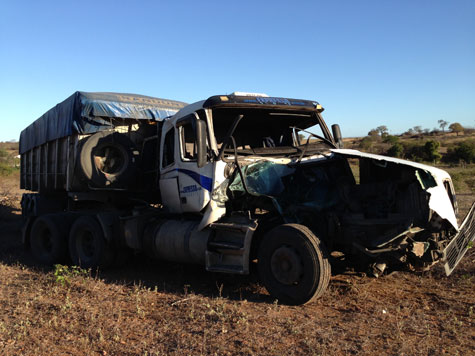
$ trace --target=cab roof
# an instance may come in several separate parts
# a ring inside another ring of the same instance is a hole
[[[234,94],[222,95],[217,95],[209,97],[203,104],[203,108],[228,107],[248,107],[273,108],[306,110],[322,112],[324,109],[318,102],[309,100],[285,98],[279,97],[269,97],[261,94],[233,93]]]

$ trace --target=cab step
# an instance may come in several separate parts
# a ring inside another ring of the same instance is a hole
[[[222,221],[211,224],[209,228],[213,230],[211,237],[208,242],[206,254],[206,271],[217,272],[239,274],[249,274],[249,257],[252,237],[257,227],[257,222],[248,218],[239,216],[223,219]]]

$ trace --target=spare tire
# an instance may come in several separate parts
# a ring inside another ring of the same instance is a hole
[[[136,167],[135,160],[135,156],[138,152],[133,143],[126,135],[113,131],[102,131],[94,134],[85,140],[81,148],[79,154],[80,167],[86,179],[90,180],[95,188],[124,188],[128,187],[134,177]]]

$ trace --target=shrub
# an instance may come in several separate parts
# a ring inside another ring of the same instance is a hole
[[[466,140],[460,142],[454,147],[449,147],[448,152],[445,158],[446,161],[451,162],[457,162],[461,160],[465,161],[467,163],[475,162],[475,140]]]
[[[399,138],[400,137],[391,135],[387,135],[383,138],[383,142],[386,143],[388,143],[394,145],[399,142]]]
[[[18,169],[15,165],[15,158],[4,149],[0,147],[0,176],[4,176],[12,174],[13,172],[18,170]]]
[[[14,167],[13,167],[10,165],[3,162],[0,162],[0,176],[5,176],[10,175],[16,170],[18,170]]]
[[[404,145],[404,157],[411,160],[419,162],[424,160],[425,156],[424,151],[424,146],[416,144],[410,143]]]
[[[441,155],[438,151],[440,144],[438,141],[434,140],[430,140],[425,143],[424,148],[425,157],[424,158],[429,161],[436,161],[440,160],[441,156]]]
[[[371,137],[367,136],[368,137],[364,137],[360,142],[359,147],[364,150],[367,151],[371,149],[373,145],[373,141]]]
[[[398,143],[394,144],[388,151],[387,154],[394,157],[403,157],[417,162],[426,161],[436,161],[440,160],[441,156],[439,152],[440,143],[435,140],[429,140],[422,144],[406,143],[402,144]]]
[[[2,148],[0,148],[0,162],[7,162],[10,158],[10,156],[6,150]]]
[[[388,155],[392,157],[396,157],[399,158],[403,156],[404,150],[404,146],[400,143],[397,142],[391,146],[387,152],[387,156]]]

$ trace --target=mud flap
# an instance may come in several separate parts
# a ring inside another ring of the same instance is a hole
[[[461,225],[459,232],[455,236],[443,251],[443,259],[445,271],[447,276],[451,274],[463,257],[469,248],[471,248],[471,244],[475,239],[475,201],[472,206]]]

